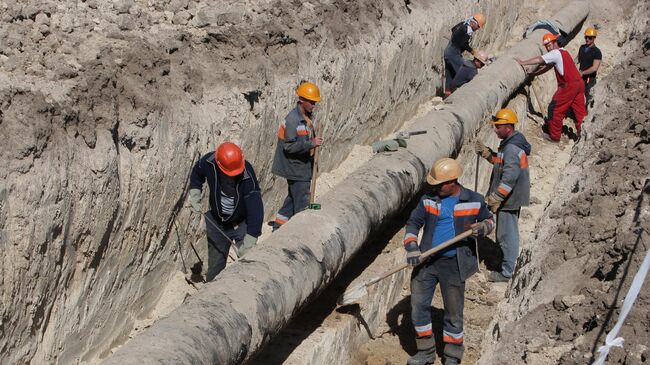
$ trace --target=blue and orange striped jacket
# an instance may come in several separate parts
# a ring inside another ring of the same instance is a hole
[[[531,152],[531,146],[521,132],[515,131],[512,135],[501,142],[498,151],[493,153],[490,161],[493,165],[493,170],[487,195],[495,192],[504,200],[499,210],[518,210],[523,206],[528,206],[530,197],[530,181],[528,163],[528,156]]]
[[[436,228],[442,199],[436,195],[425,194],[412,212],[407,222],[404,243],[405,247],[413,242],[417,242],[419,230],[424,226],[423,236],[419,245],[421,253],[431,249],[433,234]],[[486,234],[492,231],[494,224],[492,213],[488,210],[484,197],[480,194],[461,186],[459,201],[454,207],[454,225],[456,236],[468,229],[467,225],[483,221],[489,224]],[[462,282],[479,270],[476,256],[476,250],[473,238],[468,238],[456,244],[457,256]]]

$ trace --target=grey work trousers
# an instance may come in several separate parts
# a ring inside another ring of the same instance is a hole
[[[519,239],[518,224],[519,210],[510,211],[500,210],[497,213],[496,239],[500,246],[503,253],[503,257],[501,274],[509,278],[513,276],[517,259],[519,254]]]
[[[450,44],[446,47],[444,51],[445,73],[445,88],[450,90],[452,82],[458,71],[463,64],[464,60],[462,55],[462,51],[455,47]]]
[[[247,226],[245,221],[236,226],[225,225],[215,218],[209,210],[205,215],[208,246],[208,267],[206,275],[206,281],[211,281],[225,268],[229,250],[231,245],[230,240],[236,243],[236,245],[240,245],[247,231]]]
[[[310,197],[311,181],[305,181],[287,180],[288,186],[288,192],[283,204],[276,215],[273,227],[274,231],[284,224],[294,215],[308,208]]]

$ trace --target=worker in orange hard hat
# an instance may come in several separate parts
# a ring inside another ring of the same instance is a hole
[[[582,122],[587,113],[586,111],[584,94],[585,88],[582,78],[569,52],[559,47],[557,41],[559,35],[547,32],[543,37],[542,41],[548,52],[542,56],[538,56],[525,60],[515,59],[521,66],[532,65],[545,65],[541,69],[532,73],[534,75],[540,75],[554,68],[558,87],[548,107],[548,114],[543,127],[544,138],[553,142],[559,142],[562,134],[563,120],[570,108],[575,116],[576,134],[572,137],[576,142],[580,139]]]
[[[598,70],[602,60],[602,54],[599,48],[594,44],[598,33],[596,28],[592,27],[588,27],[584,33],[585,44],[581,45],[578,52],[578,58],[579,68],[585,87],[586,108],[591,106],[593,102],[593,98],[591,90],[596,84],[596,78]]]
[[[472,17],[455,25],[452,29],[452,34],[449,42],[444,51],[445,73],[445,96],[449,96],[452,91],[450,88],[453,80],[463,63],[465,63],[461,52],[466,51],[474,54],[474,50],[470,45],[470,41],[475,31],[476,31],[485,25],[485,18],[483,14],[479,13],[475,13]]]
[[[487,204],[490,210],[497,215],[496,237],[503,253],[503,258],[500,270],[489,272],[487,279],[492,282],[507,282],[512,278],[519,253],[519,241],[518,220],[521,207],[529,205],[530,189],[530,178],[528,166],[528,157],[531,153],[531,146],[523,134],[514,129],[518,121],[517,114],[511,109],[505,108],[498,111],[492,118],[495,133],[501,141],[496,152],[486,146],[479,140],[475,140],[475,151],[493,165],[489,188],[487,194]]]
[[[460,363],[464,352],[463,314],[465,283],[468,278],[478,271],[478,261],[476,255],[476,242],[468,237],[451,246],[445,248],[421,262],[421,254],[471,229],[474,237],[485,236],[493,229],[493,217],[486,204],[483,196],[462,186],[458,181],[464,171],[455,159],[443,158],[434,163],[427,177],[428,188],[411,214],[407,222],[404,243],[407,263],[414,267],[411,278],[411,318],[416,334],[416,344],[418,352],[408,359],[407,364],[412,365],[434,364],[436,352],[431,313],[431,303],[435,288],[439,283],[444,305],[444,314],[442,324],[442,336],[444,361],[444,365],[456,365]],[[418,245],[418,238],[421,228],[424,232]]]
[[[198,213],[202,213],[201,197],[203,184],[207,181],[209,189],[209,200],[210,210],[205,213],[206,227],[208,243],[208,270],[206,274],[206,280],[211,282],[225,267],[231,242],[235,242],[237,255],[241,257],[256,244],[261,232],[264,213],[260,188],[252,165],[246,160],[240,147],[231,142],[224,142],[211,152],[203,156],[195,165],[191,173],[190,182],[189,198],[192,210]]]
[[[275,219],[271,224],[275,230],[284,224],[294,215],[308,207],[310,200],[310,191],[313,167],[313,150],[323,145],[323,138],[316,135],[312,114],[317,102],[321,100],[320,91],[316,85],[310,82],[303,82],[296,88],[297,105],[279,124],[278,139],[272,169],[273,173],[286,179],[288,184],[288,192],[283,204],[276,215]]]

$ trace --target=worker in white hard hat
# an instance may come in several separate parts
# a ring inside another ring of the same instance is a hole
[[[523,134],[515,130],[515,126],[518,122],[518,117],[512,109],[505,108],[498,111],[492,118],[495,133],[501,141],[497,151],[493,151],[479,140],[475,142],[475,151],[493,165],[493,169],[487,196],[487,204],[490,210],[497,215],[496,238],[503,252],[503,258],[500,270],[488,273],[488,280],[492,282],[508,282],[513,275],[517,259],[519,255],[519,242],[518,219],[521,207],[529,205],[530,187],[530,181],[528,165],[528,157],[531,152],[531,146]]]
[[[478,70],[485,66],[488,62],[488,56],[485,51],[479,50],[474,53],[474,57],[471,61],[465,60],[463,64],[456,73],[456,74],[451,83],[449,90],[453,93],[456,89],[470,81],[478,74]]]
[[[462,174],[462,168],[455,159],[444,158],[435,162],[427,178],[429,188],[411,214],[406,226],[404,245],[407,252],[407,262],[414,267],[411,279],[411,315],[416,334],[416,343],[418,352],[408,359],[408,365],[418,365],[433,364],[436,352],[430,307],[436,285],[439,283],[444,305],[443,330],[442,337],[444,344],[444,365],[455,365],[461,361],[464,351],[463,315],[465,280],[478,271],[475,240],[468,238],[448,247],[420,262],[420,254],[470,229],[474,237],[483,236],[492,231],[493,219],[483,196],[462,186],[457,180]],[[424,229],[421,241],[417,243],[419,231]]]
[[[465,51],[474,54],[474,50],[470,44],[471,39],[474,33],[484,26],[486,20],[484,15],[480,13],[475,13],[468,19],[460,22],[451,29],[452,32],[450,40],[444,51],[445,75],[445,88],[444,92],[446,97],[451,94],[450,86],[453,79],[464,61],[462,54]]]

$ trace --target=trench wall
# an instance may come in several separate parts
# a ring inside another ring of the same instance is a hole
[[[135,0],[68,2],[30,1],[7,3],[0,21],[0,135],[8,146],[0,151],[0,217],[2,264],[0,362],[25,362],[72,363],[106,357],[111,348],[124,342],[135,320],[147,316],[157,301],[164,283],[180,268],[178,237],[172,222],[180,226],[183,257],[192,256],[187,242],[202,234],[198,220],[183,209],[188,175],[195,160],[225,139],[239,142],[258,172],[264,192],[267,217],[275,211],[286,187],[269,173],[278,121],[292,108],[294,88],[301,78],[319,83],[324,97],[315,118],[327,139],[321,157],[324,172],[336,166],[355,144],[367,143],[394,130],[440,87],[441,57],[449,27],[475,10],[482,10],[489,19],[485,29],[478,33],[477,42],[490,48],[503,44],[512,19],[517,17],[518,0],[477,4],[471,1],[411,1],[403,4],[386,1],[320,2],[253,1],[244,6],[235,1],[220,1],[218,7],[204,0],[158,1]],[[418,184],[424,167],[418,163],[411,167],[415,177],[408,185]]]
[[[473,133],[487,117],[506,102],[525,80],[524,71],[511,57],[528,57],[542,53],[539,41],[545,31],[533,32],[532,37],[517,44],[489,68],[477,76],[470,86],[461,88],[448,99],[449,103],[443,108],[420,117],[411,126],[415,129],[427,129],[429,134],[414,137],[407,149],[391,154],[378,154],[336,187],[322,197],[323,210],[301,213],[248,254],[246,258],[223,272],[219,281],[208,285],[183,306],[122,347],[104,363],[112,364],[183,362],[235,363],[247,360],[257,351],[306,303],[331,281],[382,220],[410,201],[418,190],[431,163],[438,158],[457,154]],[[588,14],[588,2],[574,0],[552,17],[565,29],[577,28]]]

